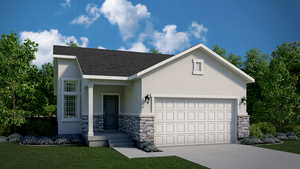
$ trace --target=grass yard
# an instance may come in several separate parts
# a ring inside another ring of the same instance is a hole
[[[283,151],[288,152],[300,154],[300,142],[299,140],[297,141],[284,141],[284,143],[282,144],[265,145],[256,145],[259,147],[271,149]]]
[[[3,169],[203,169],[207,168],[177,157],[167,157],[147,158],[129,159],[112,149],[103,147],[95,148],[91,148],[82,146],[51,146],[45,147],[29,146],[25,146],[14,144],[4,144],[0,144],[0,168]]]

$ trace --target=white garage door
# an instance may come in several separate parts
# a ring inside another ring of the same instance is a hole
[[[235,112],[234,100],[226,99],[197,99],[175,98],[155,98],[154,108],[155,116],[155,120],[154,139],[157,146],[191,145],[202,144],[217,144],[230,143],[234,142],[235,138]]]

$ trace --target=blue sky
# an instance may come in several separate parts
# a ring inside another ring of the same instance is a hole
[[[138,0],[56,0],[47,1],[29,0],[24,1],[16,0],[10,0],[1,3],[0,10],[0,33],[17,33],[21,39],[32,39],[40,44],[36,64],[42,64],[51,61],[51,45],[56,44],[64,45],[69,41],[76,41],[81,46],[86,47],[116,49],[140,51],[148,51],[154,47],[164,53],[177,53],[198,43],[203,43],[210,47],[216,44],[224,48],[229,52],[243,56],[248,49],[257,48],[268,54],[279,45],[285,42],[300,40],[300,18],[300,0],[253,0],[249,1],[219,0],[174,0],[170,1]]]

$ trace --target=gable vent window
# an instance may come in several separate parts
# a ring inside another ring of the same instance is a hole
[[[68,120],[78,119],[79,101],[79,87],[78,80],[63,80],[63,119]]]
[[[198,74],[199,75],[203,74],[203,60],[197,59],[193,59],[193,74]]]

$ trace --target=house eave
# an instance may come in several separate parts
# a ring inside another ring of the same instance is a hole
[[[129,77],[125,76],[111,76],[95,75],[82,75],[82,78],[85,79],[90,79],[105,80],[130,80]]]
[[[76,59],[76,56],[66,55],[60,55],[54,54],[53,57],[55,59]]]

